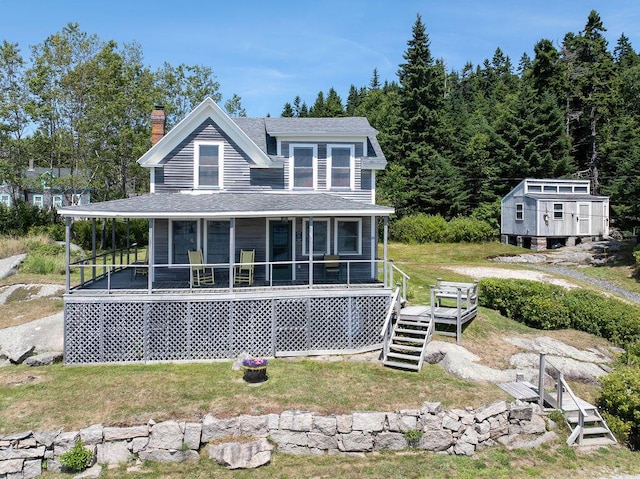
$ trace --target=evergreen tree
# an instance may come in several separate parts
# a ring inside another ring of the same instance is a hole
[[[286,118],[294,117],[294,111],[291,104],[288,102],[286,102],[283,108],[282,112],[280,116],[283,117],[288,117]]]
[[[321,91],[319,91],[316,98],[314,104],[310,107],[309,112],[309,117],[325,117],[325,104],[324,93]]]
[[[342,100],[333,87],[331,87],[328,92],[326,100],[324,104],[324,110],[322,116],[329,117],[340,117],[344,115],[344,108],[342,104]]]
[[[371,81],[370,82],[370,89],[372,90],[376,90],[380,88],[380,84],[378,72],[377,68],[374,68]]]

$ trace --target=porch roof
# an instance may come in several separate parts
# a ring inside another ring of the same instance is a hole
[[[58,213],[65,217],[104,218],[170,218],[263,217],[311,216],[366,216],[370,215],[387,216],[394,212],[393,208],[356,201],[325,193],[265,192],[256,193],[236,192],[214,192],[207,194],[165,193],[157,193],[91,204],[59,208]]]

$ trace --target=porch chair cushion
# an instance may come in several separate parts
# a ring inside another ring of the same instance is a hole
[[[199,286],[207,284],[212,285],[214,284],[214,268],[210,267],[204,266],[204,258],[201,250],[190,251],[188,253],[191,272],[190,280],[191,282],[191,286]]]
[[[252,285],[254,281],[254,270],[255,250],[241,250],[240,253],[239,263],[236,265],[234,273],[234,283],[238,284],[245,283]]]

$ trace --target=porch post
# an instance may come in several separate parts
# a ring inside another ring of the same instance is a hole
[[[115,265],[116,263],[116,249],[117,251],[116,242],[116,217],[112,218],[112,255],[113,259],[112,260],[112,264]],[[112,273],[115,269],[116,268],[112,268]]]
[[[66,263],[65,272],[65,292],[68,293],[70,292],[70,252],[71,230],[71,218],[66,216],[65,221],[65,265]]]
[[[384,286],[393,286],[388,284],[388,224],[388,216],[385,216],[383,220],[383,270]]]
[[[148,290],[148,294],[152,294],[152,287],[155,274],[154,263],[154,233],[155,221],[152,217],[149,220],[147,255],[147,268],[148,266],[147,277],[148,284],[147,286]]]
[[[235,251],[236,247],[235,245],[236,239],[235,226],[235,218],[231,218],[230,221],[229,258],[229,288],[232,292],[234,284],[235,256]]]
[[[93,263],[92,270],[92,280],[96,280],[96,256],[97,252],[96,237],[96,218],[92,218],[92,265]]]
[[[309,217],[309,223],[308,221],[309,229],[309,246],[308,250],[309,258],[309,287],[313,287],[313,265],[314,243],[314,226],[313,217]],[[305,221],[302,221],[303,226]]]
[[[377,238],[378,240],[377,231],[377,225],[376,221],[377,217],[373,214],[370,218],[370,241],[371,253],[370,257],[371,261],[370,270],[371,277],[374,281],[377,277],[377,265],[376,261],[377,257]]]

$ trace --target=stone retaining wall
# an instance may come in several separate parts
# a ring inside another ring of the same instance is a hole
[[[40,475],[44,469],[61,471],[60,455],[72,448],[79,438],[94,454],[94,459],[98,466],[145,460],[167,462],[199,460],[201,448],[211,457],[227,467],[254,467],[269,462],[273,443],[279,452],[297,454],[362,453],[379,450],[401,450],[409,447],[408,438],[420,436],[413,431],[423,432],[414,447],[429,451],[442,451],[450,454],[471,455],[474,451],[497,445],[526,447],[525,439],[532,445],[555,438],[555,433],[547,433],[547,422],[536,404],[498,402],[476,409],[468,408],[443,411],[440,403],[424,403],[422,409],[409,409],[392,412],[355,412],[351,414],[324,416],[309,412],[293,411],[257,416],[244,415],[223,420],[207,414],[200,422],[167,421],[132,427],[107,427],[99,424],[75,431],[29,431],[0,437],[0,479],[28,479]],[[255,438],[258,442],[233,443],[234,438]]]

